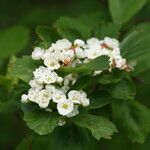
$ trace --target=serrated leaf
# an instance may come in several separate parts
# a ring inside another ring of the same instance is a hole
[[[121,42],[121,47],[122,55],[127,59],[129,63],[134,66],[134,70],[132,74],[134,75],[138,75],[138,74],[143,72],[149,69],[150,69],[150,46],[149,42],[150,36],[150,25],[148,22],[147,24],[143,24],[139,25],[132,29],[132,32],[127,35],[125,39]]]
[[[115,132],[117,132],[117,130],[114,124],[105,118],[98,116],[91,115],[87,114],[81,114],[83,115],[78,115],[78,116],[73,118],[73,122],[77,125],[81,127],[89,129],[94,137],[98,140],[102,138],[106,138],[107,139],[111,138],[112,134]]]
[[[101,91],[97,92],[93,92],[90,96],[89,94],[88,97],[90,100],[90,105],[86,108],[89,109],[98,109],[103,107],[110,103],[112,98],[109,96],[109,94],[103,91],[99,92]]]
[[[71,89],[78,90],[82,90],[80,89],[84,90],[87,86],[88,88],[92,83],[93,81],[91,76],[89,75],[80,75],[77,80],[71,87]]]
[[[34,60],[29,56],[24,56],[24,57],[17,59],[14,65],[12,70],[12,74],[13,76],[18,78],[22,80],[23,80],[23,81],[28,83],[33,77],[33,71],[39,66],[39,62]]]
[[[99,24],[95,27],[94,28],[92,31],[93,31],[94,36],[100,39],[102,39],[106,37],[116,38],[116,40],[119,36],[119,32],[121,27],[120,24],[114,23],[101,23]]]
[[[58,124],[59,118],[56,114],[42,111],[27,111],[25,112],[24,113],[24,119],[26,122],[27,126],[33,130],[37,133],[41,135],[45,135],[52,132],[57,126]]]
[[[8,57],[15,53],[21,51],[19,50],[23,50],[27,44],[29,39],[29,31],[26,27],[22,26],[16,26],[12,27],[4,31],[1,31],[0,34],[0,54],[1,52],[0,57],[1,59],[4,58]]]
[[[123,24],[127,22],[142,8],[145,4],[147,0],[127,0],[129,1],[123,0],[109,0],[109,8],[111,15],[112,18],[114,22],[118,22]]]
[[[112,85],[109,90],[110,93],[113,98],[117,99],[130,100],[134,99],[135,93],[136,95],[136,90],[134,84],[131,82],[125,79],[117,83]]]
[[[113,116],[117,124],[120,128],[120,132],[121,132],[124,134],[134,142],[135,142],[143,143],[144,142],[147,135],[150,130],[150,111],[143,105],[138,102],[134,101],[123,101],[115,100],[114,102],[113,100],[112,106]]]
[[[79,65],[78,66],[74,68],[68,67],[62,67],[60,70],[61,73],[68,73],[66,74],[73,73],[83,73],[88,74],[92,72],[92,71],[99,70],[105,70],[109,69],[109,57],[105,56],[101,56],[97,58],[93,60],[92,60],[88,63],[83,64]]]
[[[82,21],[69,17],[60,17],[62,18],[58,19],[54,25],[54,26],[57,30],[58,33],[64,38],[66,38],[72,41],[78,38],[82,39],[82,38],[86,39],[86,38],[90,37],[91,32],[86,24],[85,25]]]
[[[99,76],[98,76],[96,81],[102,84],[110,84],[119,82],[123,77],[122,72],[118,70],[114,70],[114,71],[108,73],[108,72],[104,74],[102,74]]]
[[[50,46],[52,42],[56,42],[58,40],[62,38],[60,36],[54,28],[52,28],[45,26],[38,26],[36,29],[36,34],[37,32],[38,36],[40,39],[41,40],[44,42],[45,42],[46,46]]]

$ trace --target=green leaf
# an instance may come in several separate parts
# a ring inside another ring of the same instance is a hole
[[[110,73],[110,71],[108,74],[108,72],[104,74],[103,73],[99,76],[98,76],[96,81],[102,84],[110,84],[119,82],[123,77],[122,72],[119,70],[115,70]]]
[[[36,30],[36,32],[38,35],[38,36],[40,39],[41,40],[44,42],[45,42],[46,46],[50,46],[52,42],[54,42],[58,40],[58,39],[62,39],[61,38],[60,36],[54,28],[52,28],[45,26],[38,26]]]
[[[150,24],[148,23],[143,24],[139,25],[132,29],[132,32],[128,34],[124,40],[122,41],[121,46],[122,55],[126,58],[131,65],[135,66],[132,74],[134,75],[138,75],[138,74],[143,72],[149,69],[150,69],[150,46],[149,42],[150,36]]]
[[[58,124],[59,118],[56,114],[48,112],[40,111],[28,111],[24,112],[24,120],[25,120],[28,127],[32,129],[37,133],[41,135],[45,135],[52,132],[57,126]]]
[[[14,65],[12,70],[12,74],[13,76],[18,78],[22,80],[23,80],[23,81],[28,83],[33,77],[33,71],[39,66],[39,62],[34,60],[29,56],[24,56],[24,57],[17,59]]]
[[[112,97],[116,99],[130,100],[134,99],[136,92],[136,91],[135,87],[133,83],[127,80],[123,80],[119,82],[115,84],[114,84],[110,87],[109,91]]]
[[[103,107],[110,103],[112,98],[108,95],[109,94],[103,91],[99,92],[101,91],[98,92],[94,92],[90,95],[88,95],[88,97],[90,100],[90,105],[86,108],[89,109],[98,109]]]
[[[68,67],[62,67],[60,70],[61,73],[68,73],[66,74],[73,73],[84,73],[88,74],[92,72],[92,71],[99,70],[105,70],[109,69],[109,57],[105,56],[101,56],[97,58],[93,60],[92,60],[88,63],[83,64],[79,65],[78,66],[74,68]]]
[[[114,124],[105,118],[98,116],[91,115],[87,114],[81,114],[83,115],[78,115],[78,116],[73,118],[73,122],[77,125],[81,127],[89,129],[94,137],[98,140],[102,138],[110,139],[113,133],[116,132],[117,132],[117,130]]]
[[[0,86],[1,86],[8,90],[12,88],[12,79],[6,76],[0,75]]]
[[[82,90],[86,88],[87,87],[88,87],[92,84],[93,80],[92,81],[93,78],[89,75],[80,75],[77,80],[71,87],[72,91],[73,89],[76,90],[81,90],[82,88]]]
[[[145,4],[147,0],[137,0],[139,1],[135,0],[109,0],[109,8],[112,18],[114,22],[118,22],[123,24],[127,22],[142,8]]]
[[[120,126],[120,132],[121,132],[129,138],[134,142],[136,142],[143,143],[148,133],[149,131],[150,133],[150,111],[143,105],[135,101],[128,101],[114,100],[112,104],[112,108],[113,114],[114,119],[115,119],[118,126],[119,128]]]
[[[114,23],[100,23],[102,24],[98,24],[96,27],[95,26],[93,30],[94,36],[100,39],[103,39],[105,37],[118,38],[119,36],[119,32],[121,27],[120,24]]]
[[[72,41],[78,38],[83,39],[81,38],[85,39],[89,37],[90,37],[91,32],[86,24],[79,20],[69,17],[60,17],[62,18],[58,19],[54,25],[54,26],[59,34],[64,38],[66,38]]]
[[[29,31],[26,27],[22,26],[16,26],[12,27],[4,31],[1,31],[0,34],[0,59],[8,57],[15,53],[21,51],[19,50],[23,50],[27,44],[29,39]]]

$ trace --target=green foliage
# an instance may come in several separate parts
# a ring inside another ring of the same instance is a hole
[[[45,44],[46,47],[50,46],[52,42],[54,42],[59,39],[61,39],[60,35],[58,34],[54,28],[52,28],[45,26],[38,26],[36,30],[36,32],[40,40],[42,40]]]
[[[110,13],[107,9],[107,2],[103,1],[100,3],[96,0],[84,0],[68,1],[66,6],[63,2],[55,1],[47,1],[45,6],[42,2],[36,2],[35,6],[27,0],[18,4],[18,0],[11,2],[8,0],[2,0],[0,7],[0,16],[1,18],[0,27],[5,27],[10,26],[15,23],[19,23],[27,25],[28,27],[15,25],[15,26],[6,28],[6,30],[0,32],[0,70],[2,74],[0,76],[0,117],[1,123],[0,134],[0,149],[13,149],[24,137],[24,140],[17,146],[17,150],[25,150],[29,149],[34,150],[82,150],[115,149],[144,150],[149,148],[149,140],[147,146],[135,145],[129,142],[124,136],[129,138],[133,142],[143,143],[150,131],[150,110],[143,105],[144,103],[149,108],[149,101],[150,85],[149,81],[150,59],[150,46],[149,41],[150,37],[149,10],[150,3],[146,0],[109,0],[108,2]],[[19,57],[23,55],[29,55],[27,51],[22,52],[21,50],[31,47],[29,40],[29,27],[33,30],[38,24],[49,26],[38,26],[36,30],[38,38],[36,40],[32,34],[31,42],[36,41],[34,46],[39,46],[43,48],[48,48],[54,42],[62,38],[66,38],[72,41],[78,38],[85,40],[92,37],[96,37],[102,39],[107,36],[108,37],[115,38],[122,42],[120,48],[123,56],[134,69],[130,73],[120,70],[113,69],[112,72],[108,72],[109,66],[109,58],[102,56],[93,60],[88,63],[79,65],[75,68],[65,67],[61,67],[57,73],[61,76],[73,73],[79,74],[79,77],[71,89],[78,90],[85,90],[90,101],[89,107],[79,109],[80,113],[77,117],[69,118],[63,117],[67,123],[62,127],[58,127],[58,122],[60,117],[55,114],[55,110],[48,112],[33,103],[24,104],[22,108],[24,115],[24,119],[28,127],[33,130],[28,130],[23,125],[20,100],[22,94],[27,93],[29,87],[27,83],[33,78],[33,71],[42,64],[41,62],[32,60],[30,56],[25,56],[21,58],[16,58],[15,54],[19,54]],[[113,133],[117,132],[117,128],[119,132],[111,141],[107,142],[104,140],[97,141],[102,138],[110,139]],[[104,70],[100,75],[92,76],[94,70]],[[50,24],[55,21],[57,17],[60,17],[54,24],[52,28]],[[60,16],[69,14],[70,17],[61,17]],[[134,99],[141,99],[142,104]],[[108,120],[113,120],[114,124]],[[129,20],[135,16],[135,19]],[[148,5],[144,6],[147,1]],[[92,133],[93,137],[88,133]],[[76,18],[71,17],[76,15]],[[81,16],[77,17],[79,13]],[[113,23],[110,17],[112,17]]]
[[[110,89],[109,91],[112,97],[117,99],[130,100],[134,99],[134,97],[136,93],[135,85],[131,82],[127,80],[123,80],[115,84],[111,85]]]
[[[109,57],[105,56],[101,56],[97,58],[93,60],[92,60],[88,63],[83,64],[79,65],[78,66],[74,68],[68,67],[62,67],[60,70],[61,73],[69,73],[67,74],[72,73],[83,73],[88,74],[92,72],[92,71],[99,70],[107,70],[109,67]]]
[[[29,31],[26,27],[22,26],[15,26],[13,27],[12,27],[4,31],[1,31],[0,34],[0,50],[1,54],[0,55],[0,59],[8,57],[15,53],[21,51],[19,50],[23,50],[27,44],[29,39]]]
[[[108,94],[107,92],[101,91],[102,92],[99,91],[97,92],[93,92],[90,96],[89,94],[90,104],[87,108],[88,109],[97,109],[101,108],[110,103],[112,99]]]
[[[149,42],[150,36],[150,24],[148,23],[144,24],[142,24],[134,27],[131,32],[131,33],[128,34],[122,42],[121,45],[121,50],[124,57],[128,59],[129,63],[134,66],[133,76],[134,75],[138,75],[138,74],[143,72],[149,69],[150,67],[150,46]]]
[[[150,111],[143,105],[135,101],[126,101],[114,100],[112,104],[112,106],[113,116],[116,121],[117,125],[120,129],[120,133],[121,132],[130,138],[133,142],[137,142],[142,143],[144,142],[147,135],[150,130]]]
[[[58,19],[54,25],[54,26],[57,30],[57,32],[64,38],[66,38],[72,41],[73,40],[74,40],[78,38],[83,39],[88,39],[86,38],[90,37],[91,32],[86,24],[79,20],[69,17],[62,17],[59,20]]]
[[[96,27],[95,26],[93,30],[94,36],[100,39],[103,39],[105,37],[117,38],[118,39],[120,33],[119,32],[121,27],[120,24],[116,23],[102,23],[98,24]]]
[[[110,84],[119,82],[123,77],[123,73],[121,71],[117,70],[113,70],[112,72],[107,72],[103,74],[103,73],[99,76],[97,78],[97,82],[101,83],[102,84]]]
[[[24,119],[29,127],[35,131],[37,133],[41,135],[45,135],[52,132],[57,126],[58,124],[59,118],[55,113],[51,113],[42,111],[38,111],[34,110],[36,111],[32,110],[34,111],[26,111],[24,114]]]
[[[116,132],[117,132],[117,130],[114,124],[105,118],[98,116],[91,115],[87,114],[83,114],[81,115],[76,116],[78,117],[73,118],[73,122],[79,126],[82,127],[89,129],[94,137],[98,140],[102,138],[110,139],[113,133]]]
[[[33,75],[33,71],[39,66],[39,62],[38,61],[34,61],[31,57],[27,56],[24,56],[24,57],[17,59],[14,65],[12,70],[12,74],[13,76],[18,78],[27,83],[32,79]]]
[[[109,0],[109,8],[112,18],[114,22],[122,23],[123,24],[127,22],[142,8],[145,4],[147,0],[137,0],[139,1],[135,0]]]

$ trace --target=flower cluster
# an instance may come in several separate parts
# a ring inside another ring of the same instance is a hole
[[[100,40],[96,38],[89,39],[85,42],[79,39],[75,40],[73,44],[67,39],[58,40],[56,43],[52,43],[51,47],[45,50],[37,46],[32,53],[32,58],[35,60],[43,60],[43,65],[38,68],[33,72],[34,78],[29,82],[30,88],[27,95],[25,94],[22,95],[22,103],[26,103],[30,101],[38,104],[40,108],[44,108],[45,110],[52,111],[57,108],[58,113],[63,116],[70,117],[76,116],[79,112],[79,106],[87,107],[90,103],[89,98],[88,100],[87,95],[84,91],[70,90],[70,85],[72,85],[76,82],[78,75],[76,74],[70,74],[62,78],[55,72],[62,66],[70,66],[75,67],[79,64],[90,62],[91,60],[103,55],[110,56],[110,69],[115,67],[122,70],[127,68],[126,60],[121,57],[119,46],[119,42],[115,39],[107,37],[103,39],[105,40]],[[102,70],[95,70],[94,75],[100,74]],[[52,106],[55,107],[55,108],[50,107]]]

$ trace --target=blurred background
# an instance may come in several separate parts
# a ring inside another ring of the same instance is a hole
[[[28,41],[24,49],[18,55],[26,54],[31,53],[32,49],[32,45],[36,38],[35,30],[38,25],[46,25],[50,26],[61,16],[66,16],[77,17],[85,14],[98,13],[100,14],[99,20],[106,20],[111,21],[110,13],[109,13],[107,0],[0,0],[0,33],[12,26],[21,25],[25,26],[29,32]],[[0,113],[0,150],[12,150],[16,148],[17,144],[21,142],[24,137],[26,136],[27,132],[25,128],[25,123],[21,121],[19,117],[15,117],[18,115],[14,115],[15,111],[14,113],[9,113],[9,115],[4,113]],[[150,147],[150,135],[146,140],[144,144],[140,144],[132,143],[122,135],[116,133],[111,140],[101,140],[98,142],[96,142],[98,149],[117,150],[121,150],[119,149],[126,150],[148,150]],[[146,72],[141,74],[140,79],[146,84],[142,84],[137,85],[138,91],[137,97],[150,109],[150,71]],[[124,26],[123,33],[130,29],[132,26],[137,24],[141,22],[150,22],[150,2],[148,2],[128,24]],[[2,60],[0,56],[0,74],[5,74],[6,70],[5,68],[8,62],[8,58],[2,58]],[[1,54],[2,55],[3,50],[0,50]]]

